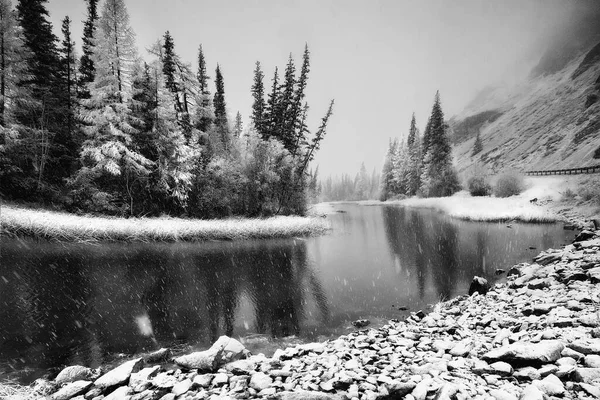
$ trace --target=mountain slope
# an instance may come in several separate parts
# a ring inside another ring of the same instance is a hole
[[[507,168],[527,170],[566,168],[600,164],[600,159],[593,159],[594,152],[600,145],[600,59],[597,55],[599,44],[573,60],[557,73],[530,77],[528,81],[512,89],[503,88],[493,89],[488,88],[460,115],[452,119],[450,123],[455,144],[454,149],[455,162],[459,171],[465,171],[482,164],[494,172]],[[471,155],[477,130],[479,130],[483,144],[483,151],[475,156]],[[464,127],[465,121],[480,121],[478,125],[465,131]],[[483,118],[493,111],[495,119]]]

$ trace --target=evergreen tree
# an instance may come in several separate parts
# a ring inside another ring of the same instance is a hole
[[[235,122],[233,130],[234,137],[238,138],[242,136],[241,135],[243,131],[243,126],[242,117],[239,111],[238,111],[236,115]]]
[[[122,0],[107,0],[99,20],[99,27],[92,61],[95,67],[95,79],[89,87],[91,95],[90,99],[83,101],[82,119],[88,125],[84,128],[88,139],[83,144],[81,154],[82,167],[75,178],[76,197],[83,197],[82,201],[91,202],[88,206],[93,208],[116,211],[114,204],[120,205],[120,212],[133,213],[135,208],[135,187],[149,175],[153,163],[141,154],[135,145],[134,138],[139,131],[132,126],[131,109],[127,103],[130,95],[129,91],[137,66],[135,62],[136,54],[135,37],[129,25],[129,16]]]
[[[450,142],[447,136],[447,126],[444,120],[444,115],[441,106],[439,93],[437,91],[429,122],[428,148],[424,148],[426,153],[424,159],[422,175],[422,191],[425,196],[447,196],[451,195],[460,189],[460,186],[456,172],[452,164],[452,158]]]
[[[216,91],[214,97],[213,103],[215,111],[215,123],[220,126],[226,126],[227,124],[226,104],[225,99],[225,93],[224,80],[218,63],[215,72],[215,83]]]
[[[420,187],[421,167],[421,143],[416,125],[416,119],[413,112],[408,138],[407,141],[409,162],[407,170],[407,195],[412,196],[416,195]]]
[[[393,163],[396,156],[398,146],[397,141],[390,139],[388,146],[388,150],[385,157],[380,180],[381,178],[380,200],[385,201],[393,195],[393,181],[394,177],[393,173],[394,169],[394,165]]]
[[[202,47],[200,44],[198,54],[198,64],[197,79],[199,86],[198,104],[196,121],[196,128],[203,132],[207,132],[214,117],[210,108],[210,92],[208,86],[208,82],[210,78],[207,74],[205,58]]]
[[[19,83],[20,79],[26,79],[25,61],[26,57],[21,29],[17,21],[17,17],[10,0],[0,0],[0,126],[6,126],[14,121],[10,114],[10,110],[18,97],[26,97]],[[4,142],[4,137],[0,136],[0,144]]]
[[[281,89],[280,106],[280,123],[277,134],[278,139],[283,143],[285,148],[290,152],[294,152],[293,148],[295,141],[294,129],[296,124],[296,117],[294,113],[295,100],[294,96],[296,91],[295,64],[292,56],[290,53],[285,72],[283,85]]]
[[[294,95],[293,104],[293,108],[292,112],[296,130],[300,129],[301,122],[302,116],[303,104],[305,96],[305,92],[308,80],[308,75],[310,71],[310,55],[307,43],[305,47],[303,55],[303,63],[301,68],[300,75],[297,81],[296,89]]]
[[[79,98],[89,98],[90,94],[87,87],[94,80],[95,74],[95,68],[92,59],[94,49],[96,26],[96,22],[98,18],[97,7],[98,0],[87,0],[87,18],[84,24],[82,43],[82,54],[79,66],[79,77],[78,82],[79,88],[78,92]]]
[[[175,65],[174,42],[168,30],[164,35],[162,65],[163,69],[162,71],[165,77],[165,85],[174,95],[177,110],[179,113],[182,109],[178,94],[178,86],[175,79],[176,68]]]
[[[52,26],[48,19],[48,12],[45,6],[46,0],[20,0],[17,4],[18,19],[21,27],[24,46],[28,55],[25,63],[27,72],[20,81],[21,87],[31,95],[28,99],[16,98],[15,115],[18,122],[23,127],[22,136],[23,140],[28,143],[30,156],[27,175],[36,182],[37,189],[42,189],[47,183],[60,184],[68,171],[68,166],[61,164],[48,169],[51,153],[61,153],[68,139],[64,132],[65,109],[61,104],[60,62],[57,45],[58,40],[53,31]]]
[[[254,81],[251,89],[253,98],[252,113],[251,115],[252,121],[256,130],[263,138],[266,137],[265,126],[265,110],[266,106],[264,96],[264,82],[263,84],[264,75],[261,69],[260,61],[259,63],[257,60],[254,72]]]
[[[265,126],[265,132],[262,138],[267,139],[271,137],[278,137],[276,132],[280,123],[280,117],[281,113],[279,112],[280,98],[280,88],[279,83],[278,68],[275,67],[274,75],[272,81],[271,91],[268,97],[266,111],[266,116],[267,126]]]
[[[369,198],[370,190],[370,185],[369,178],[364,162],[363,162],[357,175],[356,194],[356,200],[365,200]]]
[[[64,97],[67,109],[67,129],[68,135],[72,136],[74,133],[74,128],[73,124],[76,107],[77,88],[76,65],[76,57],[74,48],[75,44],[71,39],[70,24],[71,22],[68,16],[63,19],[62,28],[63,39],[60,50],[61,54],[62,67],[61,70],[63,77],[64,87],[65,85]]]
[[[472,152],[472,156],[474,156],[478,154],[483,150],[483,146],[480,135],[480,134],[479,130],[476,135],[476,139],[475,139],[473,148]]]

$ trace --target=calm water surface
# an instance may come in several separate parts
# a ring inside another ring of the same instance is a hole
[[[241,339],[252,351],[270,353],[276,348],[299,341],[322,340],[346,333],[352,328],[350,322],[359,318],[369,319],[376,326],[456,295],[466,293],[472,277],[477,274],[494,281],[496,269],[531,259],[539,250],[567,243],[573,236],[558,224],[522,224],[472,223],[455,220],[435,212],[391,206],[362,206],[354,204],[335,204],[337,212],[329,216],[334,230],[330,235],[307,239],[263,240],[235,242],[134,244],[61,244],[30,240],[2,240],[0,271],[0,379],[10,377],[26,382],[67,365],[80,364],[96,367],[122,354],[129,355],[168,346],[206,347],[220,335],[225,334]]]

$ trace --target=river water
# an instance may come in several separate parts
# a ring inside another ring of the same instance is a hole
[[[405,318],[411,311],[424,310],[440,300],[466,293],[474,275],[482,276],[493,282],[497,278],[495,271],[532,258],[542,249],[559,246],[572,240],[573,234],[558,224],[478,223],[460,221],[432,211],[390,206],[364,206],[350,203],[333,205],[335,212],[328,216],[334,229],[330,234],[318,237],[232,242],[176,243],[61,244],[46,241],[2,239],[0,271],[0,378],[11,378],[26,382],[68,365],[79,364],[95,367],[120,357],[168,346],[199,349],[206,347],[220,335],[225,334],[241,339],[251,351],[269,354],[276,348],[303,341],[324,340],[351,331],[354,319],[368,319],[375,327],[392,318]]]

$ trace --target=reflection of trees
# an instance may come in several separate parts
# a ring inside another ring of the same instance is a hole
[[[28,265],[23,272],[23,278],[26,283],[27,290],[24,301],[28,304],[28,317],[33,323],[32,342],[38,344],[41,358],[40,364],[47,367],[68,364],[75,358],[82,358],[86,362],[90,362],[90,351],[89,300],[92,296],[92,291],[81,260],[77,255],[47,252],[42,254],[36,262]]]
[[[421,211],[408,209],[401,207],[383,207],[383,214],[386,236],[389,247],[393,255],[399,258],[402,265],[412,269],[417,277],[417,284],[420,298],[424,299],[428,275],[431,273],[438,297],[446,298],[452,296],[456,283],[456,274],[459,267],[459,256],[458,249],[459,243],[457,228],[450,222],[441,218],[425,214]]]

